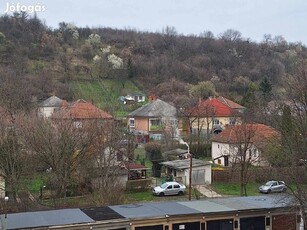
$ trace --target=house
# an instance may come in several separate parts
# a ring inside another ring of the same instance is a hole
[[[137,102],[137,103],[141,102],[145,102],[145,94],[141,93],[128,93],[125,97],[126,100],[133,101]]]
[[[4,198],[5,196],[5,177],[4,172],[3,174],[0,170],[0,198]]]
[[[174,137],[178,136],[178,128],[177,111],[175,107],[159,99],[157,99],[131,112],[128,116],[128,127],[129,131],[142,135],[146,135],[150,138],[157,139],[161,139],[163,135],[168,135]]]
[[[225,130],[212,138],[211,140],[212,152],[212,158],[215,163],[222,166],[229,166],[234,163],[238,162],[238,149],[241,144],[241,146],[245,145],[247,149],[246,151],[248,159],[251,164],[261,166],[268,165],[268,163],[261,153],[263,149],[269,142],[274,140],[274,138],[278,137],[278,132],[271,127],[263,124],[241,124],[243,125],[226,126]]]
[[[60,108],[66,103],[67,103],[66,101],[59,98],[53,95],[39,104],[39,112],[43,117],[48,118],[52,115],[54,111]]]
[[[52,114],[51,118],[55,120],[72,120],[74,123],[75,127],[80,128],[88,121],[109,121],[113,120],[113,119],[112,115],[98,108],[91,103],[81,99],[80,99],[70,105],[66,104],[67,105],[63,106],[57,110]]]
[[[172,175],[175,180],[179,182],[183,183],[187,185],[189,184],[189,177],[191,168],[190,167],[190,158],[186,158],[188,159],[177,160],[162,162],[161,164],[165,166],[165,171],[166,175]],[[212,163],[207,161],[199,160],[201,159],[192,158],[192,185],[212,184],[211,183],[211,167]]]
[[[208,135],[214,133],[216,134],[220,132],[224,129],[226,125],[233,125],[241,123],[241,116],[245,109],[246,108],[226,98],[221,96],[217,97],[218,98],[212,97],[207,98],[209,99],[203,100],[200,99],[197,105],[193,107],[190,111],[189,118],[189,123],[191,132],[195,134],[199,132],[205,135]]]

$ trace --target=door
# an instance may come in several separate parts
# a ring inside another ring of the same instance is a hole
[[[241,218],[240,221],[240,230],[265,230],[265,217],[263,216],[259,216],[261,217],[255,217]]]
[[[165,195],[173,195],[173,187],[174,186],[170,185],[165,189]]]
[[[163,230],[163,225],[155,225],[153,226],[149,226],[139,227],[135,227],[135,230]]]
[[[200,222],[193,222],[189,223],[185,223],[173,224],[173,225],[172,229],[175,230],[200,230]]]
[[[207,221],[207,230],[233,230],[233,219],[224,219],[222,220],[217,220],[211,221]]]

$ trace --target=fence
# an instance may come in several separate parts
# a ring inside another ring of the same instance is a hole
[[[261,183],[265,182],[269,180],[278,180],[291,181],[290,177],[292,173],[290,173],[294,170],[296,170],[296,175],[299,174],[301,179],[302,177],[302,181],[307,179],[307,176],[305,172],[306,167],[296,167],[295,169],[290,167],[282,167],[278,168],[270,167],[256,167],[258,168],[253,168],[249,169],[248,176],[249,180],[247,180],[251,183]],[[220,170],[212,170],[212,181],[214,182],[239,183],[240,181],[240,169],[234,170],[231,168],[226,168],[228,169]]]

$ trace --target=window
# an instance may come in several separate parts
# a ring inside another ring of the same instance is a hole
[[[236,118],[232,118],[234,117],[230,118],[229,119],[229,125],[235,125],[236,123]]]
[[[161,119],[150,119],[149,122],[149,127],[150,131],[159,131],[163,130],[162,123]]]
[[[172,189],[172,185],[170,185],[166,188],[168,189]]]
[[[174,185],[174,188],[180,188],[180,186],[178,185]]]
[[[150,125],[153,126],[160,126],[162,122],[161,121],[160,119],[150,119]]]
[[[219,125],[220,123],[221,122],[217,119],[213,119],[213,124],[215,125]]]
[[[74,124],[75,128],[82,128],[82,122],[80,121],[75,121]]]
[[[135,119],[134,118],[130,118],[129,121],[129,126],[131,127],[135,127]]]

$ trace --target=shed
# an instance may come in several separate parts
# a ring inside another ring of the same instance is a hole
[[[189,183],[190,162],[190,158],[186,159],[178,160],[162,162],[161,164],[165,166],[165,169],[166,175],[172,175],[175,180],[177,181],[188,185]],[[212,163],[208,161],[204,161],[199,159],[193,158],[192,159],[192,185],[212,184],[211,183],[211,167]]]

